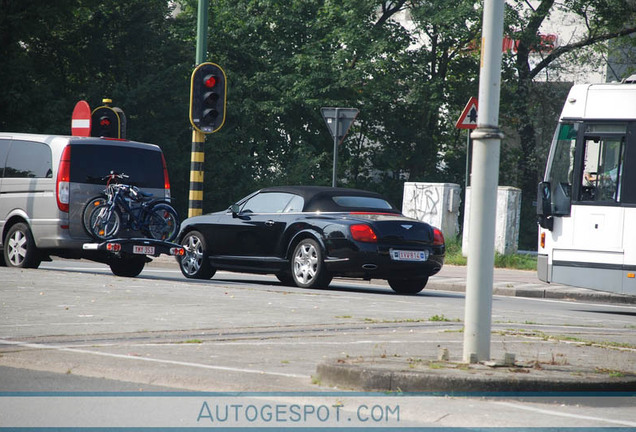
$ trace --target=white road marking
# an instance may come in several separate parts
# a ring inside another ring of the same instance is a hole
[[[220,366],[209,365],[198,363],[185,362],[141,357],[129,355],[99,352],[82,349],[62,347],[53,345],[27,343],[18,341],[0,340],[0,344],[14,345],[22,347],[56,351],[77,353],[132,360],[145,361],[149,362],[199,368],[232,372],[246,373],[264,375],[271,375],[292,378],[310,379],[310,375],[304,375],[276,372],[272,372],[263,370],[239,368]]]

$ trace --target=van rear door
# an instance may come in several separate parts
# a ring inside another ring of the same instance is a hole
[[[85,206],[90,199],[101,194],[105,188],[106,182],[103,178],[111,172],[129,175],[127,183],[138,187],[145,192],[151,193],[157,198],[162,199],[166,198],[162,153],[159,147],[155,145],[132,142],[99,139],[72,141],[71,148],[69,221],[70,234],[74,238],[89,238],[83,226],[82,217]]]

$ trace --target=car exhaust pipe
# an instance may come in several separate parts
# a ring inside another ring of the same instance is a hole
[[[377,269],[377,265],[373,264],[365,264],[361,267],[365,270],[375,270]]]

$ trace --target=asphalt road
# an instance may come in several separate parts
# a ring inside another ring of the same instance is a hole
[[[385,283],[336,279],[327,290],[305,290],[281,285],[274,277],[220,272],[210,281],[194,281],[183,278],[174,262],[165,260],[149,265],[137,279],[114,277],[106,266],[89,262],[60,260],[43,264],[40,270],[0,269],[0,385],[3,391],[105,391],[308,392],[315,396],[335,391],[313,379],[317,363],[325,359],[388,356],[417,358],[446,347],[452,359],[462,358],[463,293],[426,290],[415,296],[396,296]],[[512,351],[518,358],[550,362],[566,362],[571,358],[597,368],[600,360],[609,371],[633,370],[636,353],[636,307],[632,306],[494,296],[493,305],[491,354],[494,359]],[[607,403],[588,399],[584,402],[508,400],[489,403],[477,397],[450,402],[443,397],[426,402],[437,408],[428,415],[412,414],[414,425],[477,426],[581,426],[636,426],[633,398],[607,407]],[[495,281],[537,281],[532,272],[495,272]],[[462,280],[464,268],[446,267],[437,278]],[[590,358],[578,358],[577,344],[594,344]]]

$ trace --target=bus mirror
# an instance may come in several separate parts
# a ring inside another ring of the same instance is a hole
[[[550,182],[544,182],[539,183],[538,187],[537,198],[537,214],[541,216],[551,216],[552,214],[551,191]]]
[[[538,222],[541,227],[545,229],[552,230],[553,224],[552,212],[551,191],[550,183],[545,181],[539,183],[538,187],[537,200],[537,208]]]

